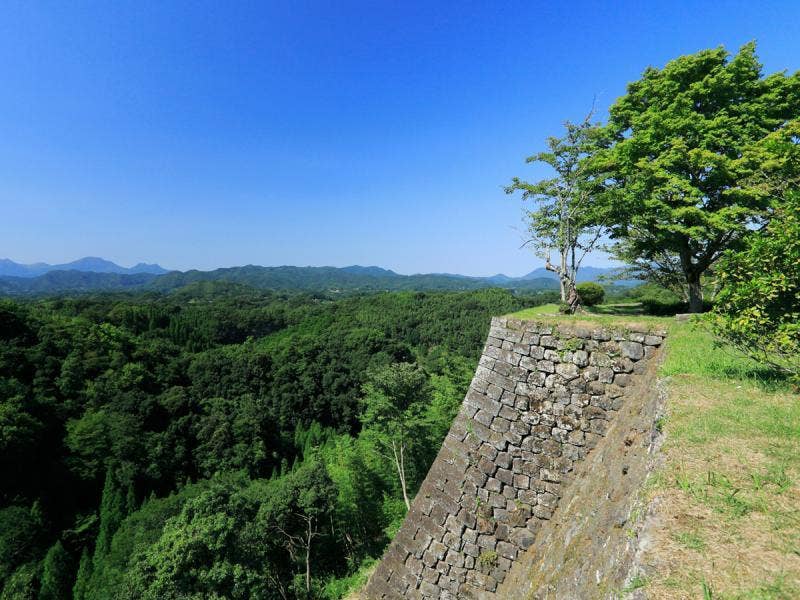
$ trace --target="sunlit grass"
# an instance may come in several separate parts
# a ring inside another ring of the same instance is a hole
[[[661,427],[666,434],[664,466],[653,480],[651,495],[658,498],[660,517],[664,523],[650,552],[658,564],[658,573],[651,578],[650,598],[690,597],[779,599],[800,598],[800,399],[786,380],[763,365],[717,345],[709,332],[697,324],[673,322],[669,327],[665,361],[660,368],[668,386],[667,415]]]
[[[665,329],[675,321],[671,318],[643,315],[639,304],[633,303],[603,305],[586,309],[573,315],[560,314],[558,304],[552,303],[521,310],[505,316],[509,318],[578,325],[617,327],[623,328],[633,325],[650,329]]]

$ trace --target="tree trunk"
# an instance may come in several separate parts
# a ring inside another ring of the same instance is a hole
[[[396,468],[397,469],[402,491],[404,501],[408,510],[410,510],[410,502],[408,497],[404,464],[404,445],[401,441],[400,445],[399,456],[394,440],[392,444]]]
[[[687,275],[687,281],[689,301],[689,313],[701,313],[703,310],[703,294],[699,274],[691,273]]]
[[[577,291],[576,286],[574,281],[570,279],[567,284],[568,288],[567,300],[566,301],[569,306],[570,314],[573,314],[579,310],[581,306],[580,301],[580,297]]]
[[[312,529],[312,521],[313,520],[309,519],[308,524],[308,535],[306,549],[306,585],[307,593],[310,593],[311,583],[311,579],[310,558],[312,538],[313,534]]]

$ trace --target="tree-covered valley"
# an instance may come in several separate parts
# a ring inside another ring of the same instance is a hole
[[[0,303],[0,411],[0,462],[4,477],[0,501],[0,586],[2,598],[250,598],[337,597],[381,551],[405,514],[404,492],[412,496],[433,459],[469,384],[491,316],[553,300],[554,292],[525,296],[498,289],[458,293],[384,293],[336,300],[301,294],[283,295],[230,284],[200,282],[172,293],[60,297]],[[403,447],[402,471],[391,453]]]

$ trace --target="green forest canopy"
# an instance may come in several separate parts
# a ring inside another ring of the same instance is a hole
[[[236,286],[202,284],[166,296],[150,294],[62,298],[24,302],[0,301],[0,459],[4,483],[0,492],[0,587],[3,598],[185,598],[214,593],[229,598],[337,595],[337,585],[380,552],[406,512],[394,466],[378,453],[382,432],[362,429],[366,380],[391,380],[390,371],[410,362],[426,380],[405,471],[412,494],[422,480],[460,404],[478,358],[491,316],[553,299],[553,293],[528,297],[497,289],[458,293],[385,293],[333,301],[300,294],[282,295]],[[315,531],[310,549],[300,542],[310,527]]]

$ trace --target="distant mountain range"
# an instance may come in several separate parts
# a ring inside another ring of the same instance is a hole
[[[160,275],[169,271],[156,264],[139,263],[130,268],[122,267],[110,261],[96,257],[85,257],[68,263],[52,265],[45,263],[23,264],[17,263],[9,259],[0,259],[0,277],[11,277],[34,278],[53,271],[76,271],[96,273],[107,273],[132,275],[141,273]]]
[[[266,267],[252,265],[211,270],[167,271],[158,265],[141,263],[129,269],[100,258],[88,257],[61,265],[49,265],[42,263],[22,265],[6,259],[0,259],[0,295],[19,295],[144,290],[167,292],[202,282],[224,282],[245,285],[264,290],[340,293],[410,290],[467,290],[492,287],[531,291],[558,289],[557,276],[541,267],[524,276],[515,278],[500,274],[489,277],[476,277],[445,273],[404,275],[377,266],[321,267],[298,267],[292,266]],[[579,281],[594,280],[617,273],[615,268],[584,267],[580,272]],[[639,282],[623,281],[619,285],[631,285]]]

